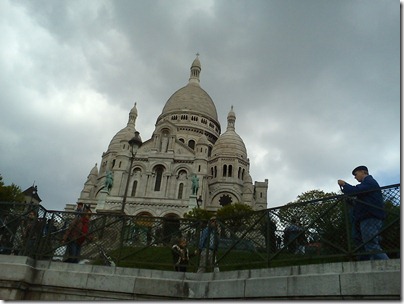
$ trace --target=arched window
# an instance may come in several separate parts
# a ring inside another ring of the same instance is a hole
[[[160,165],[155,168],[155,171],[156,178],[155,182],[154,191],[160,191],[161,187],[162,177],[164,171],[164,167]]]
[[[232,177],[232,165],[229,165],[228,170],[228,176],[231,177]]]
[[[191,149],[194,149],[195,147],[195,141],[193,140],[189,140],[188,145]]]
[[[136,194],[137,186],[138,185],[138,181],[134,181],[133,183],[131,195],[133,198]]]
[[[242,171],[241,179],[244,180],[244,176],[245,170],[244,168]]]
[[[178,174],[177,178],[181,180],[183,180],[187,178],[187,174],[186,170],[180,170],[178,173]]]
[[[217,166],[215,166],[214,169],[214,176],[216,179],[217,175]]]
[[[226,177],[227,175],[227,165],[223,165],[223,177]]]
[[[134,175],[139,176],[141,175],[141,169],[137,167],[137,168],[134,169],[133,172]]]
[[[241,167],[239,167],[238,170],[238,177],[240,180],[241,176]]]
[[[179,184],[178,193],[178,199],[182,199],[183,197],[183,190],[184,184],[182,183]]]

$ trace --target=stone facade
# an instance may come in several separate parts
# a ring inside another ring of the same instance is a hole
[[[125,199],[125,214],[179,218],[200,203],[200,207],[213,212],[225,205],[238,202],[246,204],[256,210],[267,209],[267,198],[268,180],[253,183],[249,172],[250,164],[245,144],[235,130],[236,116],[232,106],[228,114],[226,131],[222,134],[215,105],[209,95],[200,86],[201,65],[198,56],[192,63],[189,81],[186,86],[178,90],[169,98],[157,119],[152,137],[143,142],[140,147],[129,145],[130,141],[137,131],[135,125],[138,114],[136,103],[129,113],[128,124],[113,137],[106,152],[102,154],[100,169],[95,165],[88,176],[78,201],[92,206],[97,212],[122,210],[122,203]],[[106,180],[109,173],[113,175],[112,187],[108,190]],[[75,205],[67,205],[65,210],[70,211],[74,209]]]

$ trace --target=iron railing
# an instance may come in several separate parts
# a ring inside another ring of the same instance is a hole
[[[365,255],[364,244],[355,241],[353,235],[354,228],[351,223],[350,206],[358,200],[354,197],[343,195],[329,197],[243,214],[229,218],[218,218],[218,227],[219,241],[216,255],[217,263],[221,270],[250,269],[303,264],[358,260]],[[85,242],[82,247],[80,260],[90,263],[165,270],[173,270],[172,245],[181,237],[186,238],[191,256],[187,271],[197,271],[199,260],[197,249],[202,229],[207,225],[206,221],[194,219],[131,216],[114,213],[92,213],[89,234],[93,236],[93,240]],[[0,203],[0,253],[24,255],[37,259],[42,259],[63,261],[67,259],[66,246],[62,240],[68,226],[79,214],[72,212],[46,210],[41,206],[30,207],[24,204]],[[381,187],[386,215],[380,235],[383,251],[391,258],[400,258],[400,184]],[[298,222],[299,230],[291,237],[285,232],[292,221]],[[36,216],[35,220],[29,219],[29,214],[34,209]]]

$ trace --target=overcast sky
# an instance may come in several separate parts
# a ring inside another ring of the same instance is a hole
[[[351,172],[354,167],[365,164],[382,186],[400,182],[400,3],[396,0],[340,0],[336,1],[320,0],[213,0],[73,1],[32,1],[0,0],[0,172],[7,186],[13,182],[24,190],[35,182],[44,208],[62,210],[66,203],[75,203],[94,164],[99,163],[113,136],[127,124],[129,111],[136,101],[139,114],[136,126],[144,141],[151,137],[156,120],[170,96],[188,83],[191,63],[199,52],[201,65],[201,86],[215,101],[223,133],[227,125],[226,118],[232,104],[237,117],[236,131],[244,141],[250,161],[250,171],[253,181],[269,180],[268,207],[281,206],[296,199],[301,193],[312,189],[338,192],[337,178],[356,184]]]

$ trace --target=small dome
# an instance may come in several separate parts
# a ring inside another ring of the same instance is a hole
[[[90,175],[93,175],[98,176],[98,173],[97,162],[90,172],[89,176]]]
[[[247,151],[244,143],[240,136],[233,130],[228,130],[222,134],[218,139],[213,147],[212,152],[212,157],[219,156],[225,156],[240,157],[243,159],[247,160]]]
[[[128,141],[133,137],[136,130],[135,126],[138,113],[136,105],[136,101],[133,107],[129,113],[129,117],[128,122],[126,127],[122,129],[118,132],[116,134],[112,139],[109,145],[108,150],[109,151],[111,150],[117,152],[115,151],[120,151],[122,148],[121,142],[124,141]]]
[[[233,110],[233,106],[231,106],[231,109],[228,114],[227,118],[228,122],[227,129],[218,139],[213,147],[212,152],[212,157],[219,156],[231,156],[240,157],[246,160],[247,158],[247,151],[244,143],[240,136],[235,132],[235,124],[236,116]]]
[[[135,131],[136,131],[134,126],[133,125],[129,125],[122,129],[118,132],[116,134],[111,141],[108,147],[109,152],[110,151],[120,151],[122,148],[121,142],[124,141],[129,141],[133,136]]]

